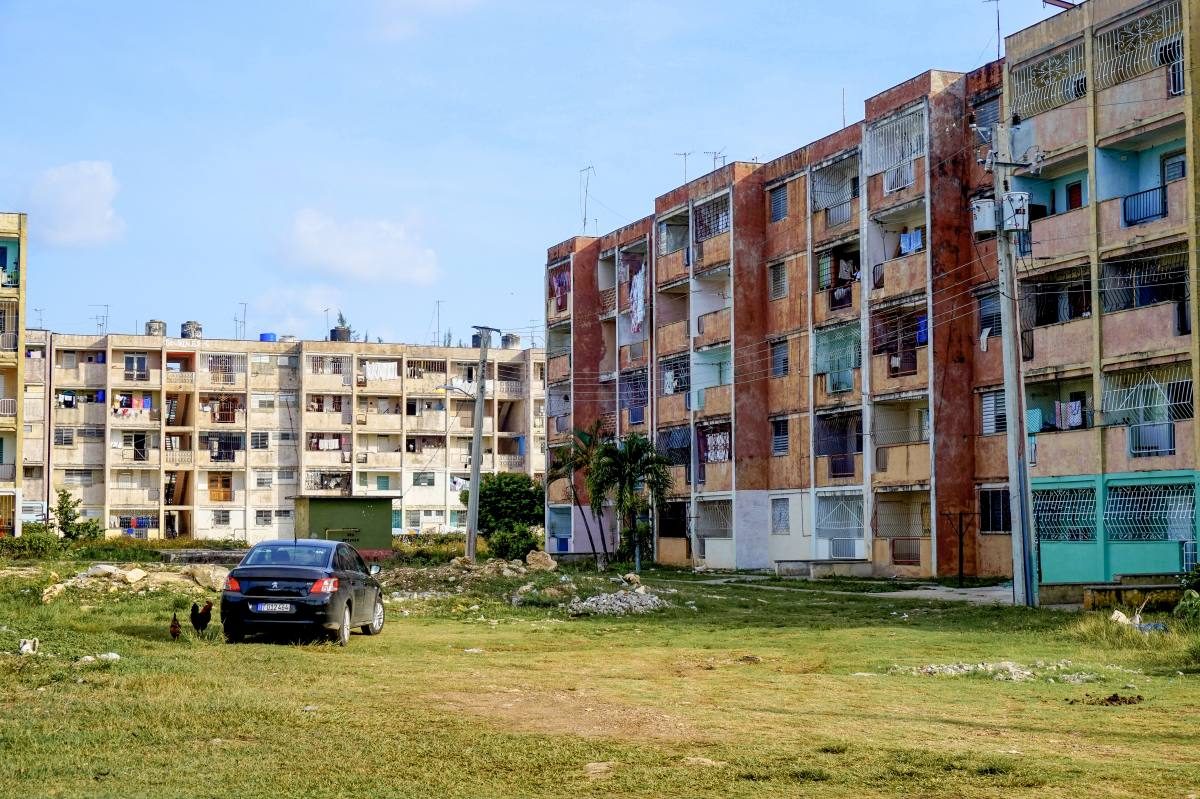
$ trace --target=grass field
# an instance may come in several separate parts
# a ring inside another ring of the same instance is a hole
[[[45,606],[39,601],[45,574],[0,577],[0,651],[15,652],[18,638],[38,636],[46,656],[0,655],[0,797],[561,797],[662,796],[1183,797],[1200,792],[1200,682],[1189,637],[1173,633],[1149,641],[1114,630],[1100,616],[897,601],[870,596],[672,581],[671,609],[643,617],[571,619],[558,607],[510,607],[502,596],[525,580],[494,580],[474,593],[389,606],[387,628],[375,639],[355,634],[347,650],[324,644],[255,643],[227,646],[219,638],[168,640],[170,611],[192,601],[165,593],[88,601],[69,595]],[[903,673],[903,668],[960,662],[1056,662],[1073,661],[1026,682]],[[77,657],[109,651],[122,655],[118,663],[77,666]],[[1144,698],[1139,704],[1112,707],[1088,702],[1113,693]],[[1095,675],[1094,683],[1064,683],[1064,674]]]

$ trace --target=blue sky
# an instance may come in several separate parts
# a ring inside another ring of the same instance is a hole
[[[965,71],[995,57],[995,5],[975,0],[903,2],[502,2],[498,0],[363,0],[335,2],[56,2],[0,0],[0,60],[8,118],[0,133],[0,208],[30,212],[28,319],[60,331],[89,332],[109,305],[109,332],[132,332],[149,318],[203,321],[208,337],[232,337],[241,302],[247,303],[247,329],[322,338],[326,308],[343,310],[356,329],[388,341],[432,342],[436,300],[442,300],[441,325],[465,340],[473,322],[529,332],[542,316],[542,272],[546,247],[582,231],[579,170],[593,166],[587,230],[607,231],[651,212],[653,198],[682,182],[680,151],[692,151],[690,177],[712,168],[703,151],[722,150],[731,159],[768,160],[841,127],[844,88],[847,121],[860,119],[863,99],[931,67]],[[1001,8],[1005,35],[1055,13],[1037,0],[1015,0]]]

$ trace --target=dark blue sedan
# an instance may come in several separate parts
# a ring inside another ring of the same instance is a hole
[[[375,635],[382,631],[384,624],[383,589],[374,577],[380,571],[377,565],[368,566],[354,548],[346,543],[317,539],[263,541],[255,545],[229,574],[221,598],[221,620],[225,639],[230,642],[239,642],[249,633],[273,631],[314,631],[327,635],[343,646],[347,645],[352,627],[361,627],[363,634]]]

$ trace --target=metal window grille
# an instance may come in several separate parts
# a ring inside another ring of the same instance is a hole
[[[54,428],[54,445],[59,446],[74,446],[75,440],[75,432],[73,428],[59,427]]]
[[[1168,182],[1181,179],[1186,176],[1186,155],[1183,153],[1177,153],[1165,156],[1162,163],[1163,181]]]
[[[230,526],[231,511],[227,510],[212,510],[212,524],[216,527],[226,527]]]
[[[1179,60],[1171,63],[1168,72],[1168,92],[1169,96],[1179,96],[1185,93],[1185,83],[1183,61]]]
[[[1091,488],[1033,490],[1033,520],[1038,539],[1044,541],[1094,541],[1096,536],[1096,491]]]
[[[1000,114],[1000,97],[998,96],[977,105],[973,107],[974,121],[980,143],[989,143],[993,126],[999,122]]]
[[[1194,418],[1193,385],[1190,364],[1186,362],[1153,368],[1103,374],[1101,409],[1105,416],[1105,423],[1138,425],[1146,423],[1165,422]]]
[[[659,396],[668,396],[681,393],[686,393],[691,389],[689,357],[685,355],[680,357],[660,361],[659,372],[661,379],[659,383]]]
[[[770,345],[771,371],[771,377],[779,377],[786,376],[789,372],[790,367],[789,350],[790,342],[786,340],[773,342]]]
[[[818,457],[851,455],[862,452],[861,413],[855,413],[835,415],[818,415],[814,422],[814,437],[815,453]]]
[[[1188,253],[1186,247],[1170,247],[1148,253],[1143,253],[1127,260],[1104,261],[1101,265],[1100,293],[1103,312],[1110,312],[1140,307],[1161,302],[1183,300],[1188,294]]]
[[[1011,508],[1009,490],[1005,489],[980,489],[979,494],[979,502],[980,516],[979,529],[981,533],[1011,533]]]
[[[255,510],[255,520],[256,526],[270,526],[272,523],[273,514],[271,510]]]
[[[848,216],[844,221],[848,221],[849,201],[858,196],[859,188],[859,158],[855,155],[835,162],[815,170],[812,174],[812,206],[814,212],[844,206]],[[832,220],[828,220],[829,224],[836,224]]]
[[[861,365],[861,332],[858,323],[851,323],[817,331],[816,342],[816,373],[823,374],[857,368]]]
[[[921,565],[921,538],[897,537],[890,540],[890,552],[893,565]]]
[[[732,500],[710,500],[697,503],[696,531],[699,538],[728,538],[732,536],[733,529],[732,516]]]
[[[788,216],[788,187],[786,183],[775,187],[769,190],[770,222],[777,222],[782,220]]]
[[[866,171],[869,176],[888,171],[925,154],[924,110],[919,108],[904,115],[884,122],[873,127],[868,131],[865,150]]]
[[[1169,422],[1153,422],[1130,425],[1128,429],[1128,452],[1131,457],[1141,457],[1164,456],[1175,454],[1175,423]]]
[[[778,456],[787,455],[789,450],[789,423],[788,419],[775,419],[771,421],[772,427],[772,454]]]
[[[786,297],[788,293],[787,274],[786,264],[781,262],[768,265],[770,291],[769,296],[771,300],[778,300]]]
[[[852,201],[845,202],[825,209],[826,217],[826,226],[830,228],[845,224],[850,221],[853,212]]]
[[[884,172],[884,193],[894,192],[915,184],[915,166],[913,161],[907,161],[889,169]]]
[[[729,230],[730,222],[729,198],[727,194],[700,205],[696,206],[694,216],[695,240],[699,242],[716,236]]]
[[[1084,45],[1081,41],[1064,50],[1055,53],[1030,64],[1012,70],[1010,79],[1013,92],[1012,110],[1021,117],[1029,117],[1064,105],[1086,94],[1086,80],[1084,64]]]
[[[1002,331],[1002,321],[999,292],[987,294],[978,298],[979,328],[978,327],[980,337],[987,331],[988,337],[1000,336]]]
[[[858,540],[864,538],[863,501],[861,496],[841,495],[822,495],[817,497],[815,534],[818,538]],[[844,557],[848,555],[835,555],[835,557]]]
[[[657,448],[668,460],[671,465],[678,466],[686,466],[690,464],[691,458],[691,431],[689,427],[683,426],[659,431],[657,438]]]
[[[780,498],[772,498],[771,503],[772,534],[779,535],[785,535],[790,534],[791,530],[790,519],[790,500],[785,497]]]
[[[930,502],[924,501],[879,500],[874,506],[874,534],[881,538],[918,538],[929,537],[931,533]]]
[[[1194,487],[1190,485],[1135,485],[1131,486],[1114,486],[1107,489],[1103,520],[1107,540],[1134,541],[1188,540],[1194,537],[1195,508]]]
[[[832,252],[825,252],[818,255],[817,272],[817,286],[818,290],[825,290],[831,287],[832,283],[834,259]]]
[[[1007,422],[1004,390],[982,393],[981,399],[982,434],[988,435],[1007,432]]]
[[[1177,0],[1163,4],[1121,25],[1097,35],[1095,41],[1095,67],[1097,87],[1102,89],[1131,79],[1162,66],[1182,62],[1182,46],[1180,38],[1182,29],[1181,3]]]

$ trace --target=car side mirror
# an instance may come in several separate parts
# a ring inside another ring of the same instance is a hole
[[[371,564],[369,568],[369,573],[373,576],[377,575],[381,572],[381,568],[379,564]]]

